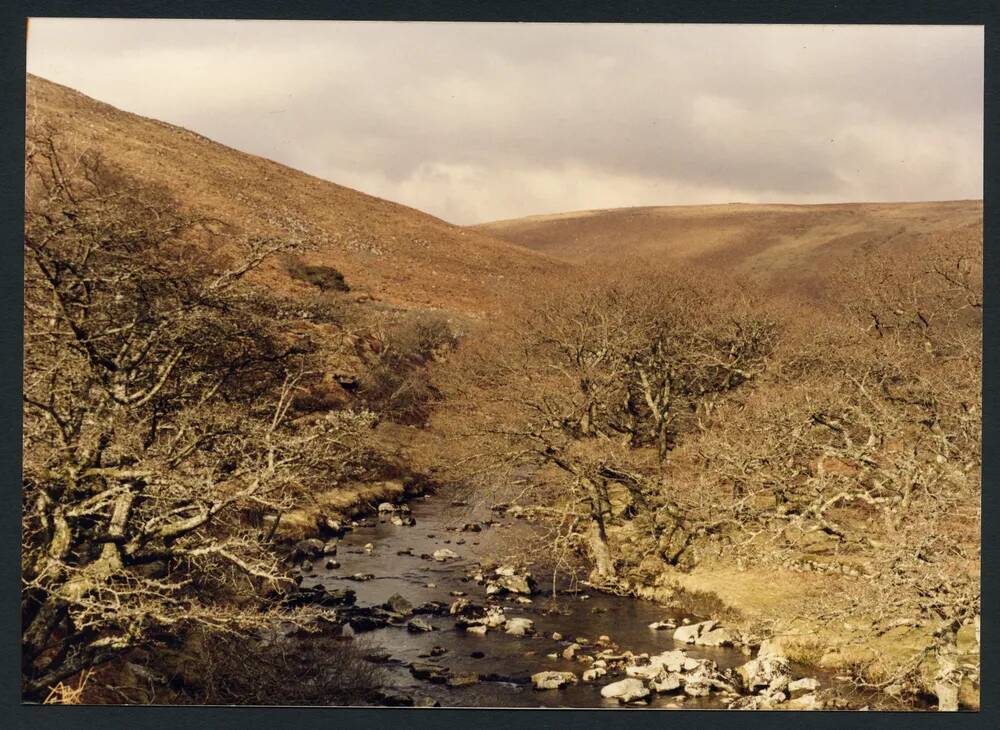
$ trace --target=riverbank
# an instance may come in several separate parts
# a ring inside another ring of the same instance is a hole
[[[772,569],[742,569],[716,561],[707,561],[688,572],[662,567],[654,579],[628,581],[628,590],[640,597],[665,603],[685,612],[722,618],[730,625],[749,635],[770,638],[792,660],[805,666],[845,674],[860,674],[869,683],[886,685],[886,690],[892,694],[916,690],[917,701],[932,701],[933,674],[938,669],[932,656],[921,662],[918,676],[908,688],[905,681],[893,681],[931,642],[931,630],[903,627],[878,635],[870,620],[856,615],[845,621],[820,622],[804,617],[805,609],[836,594],[839,582],[852,579],[844,576]],[[961,687],[960,698],[962,709],[979,710],[979,686],[966,678]],[[968,625],[959,632],[959,652],[975,651],[977,642],[973,626]]]

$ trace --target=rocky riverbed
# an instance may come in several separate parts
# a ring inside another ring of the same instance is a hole
[[[335,539],[303,541],[296,546],[293,557],[301,565],[300,601],[328,606],[345,633],[366,643],[370,661],[383,665],[391,687],[373,701],[393,705],[518,707],[619,707],[791,709],[861,709],[879,698],[845,690],[844,684],[793,665],[767,642],[759,646],[734,630],[705,617],[684,616],[651,602],[563,585],[542,584],[523,564],[496,560],[516,553],[532,526],[505,513],[456,505],[434,497],[404,505],[381,504],[378,514],[354,526]]]

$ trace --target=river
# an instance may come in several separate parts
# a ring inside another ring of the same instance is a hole
[[[682,647],[672,639],[673,631],[648,628],[652,622],[671,620],[679,624],[706,618],[686,616],[652,602],[559,585],[553,597],[550,581],[539,579],[541,592],[531,597],[531,603],[519,603],[514,595],[485,597],[485,587],[468,577],[483,563],[496,563],[497,557],[517,553],[532,527],[521,520],[492,513],[487,509],[452,505],[441,497],[419,498],[410,503],[415,526],[398,526],[383,517],[364,521],[340,539],[336,559],[340,566],[328,570],[323,559],[314,560],[315,567],[303,577],[303,589],[318,583],[330,590],[348,588],[355,591],[358,607],[379,606],[398,593],[415,606],[434,601],[450,605],[460,593],[476,604],[502,604],[507,617],[524,617],[534,621],[534,635],[519,637],[493,630],[478,636],[457,627],[453,615],[421,615],[435,630],[415,633],[394,625],[358,634],[358,640],[381,648],[390,659],[385,666],[391,688],[403,694],[435,700],[442,706],[519,707],[619,707],[618,701],[601,698],[600,687],[620,677],[609,676],[590,684],[584,682],[554,690],[534,690],[529,677],[539,671],[572,671],[579,677],[588,665],[562,656],[563,649],[580,638],[592,643],[603,634],[623,649],[654,654]],[[479,674],[480,681],[464,686],[448,686],[413,677],[408,665],[430,662],[449,668],[451,675]],[[691,657],[712,659],[722,669],[738,666],[750,659],[741,649],[683,646]],[[715,693],[706,697],[654,695],[646,707],[718,708],[726,705]],[[437,549],[452,549],[460,557],[441,562],[428,557]],[[854,692],[847,706],[860,707],[873,699]],[[473,522],[482,525],[479,532],[462,531],[463,524]],[[834,680],[813,670],[804,676],[819,677],[825,686]],[[371,579],[354,579],[357,574],[372,575]],[[552,639],[553,631],[565,638]]]

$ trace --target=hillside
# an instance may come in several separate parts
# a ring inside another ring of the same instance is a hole
[[[924,246],[945,236],[982,237],[982,201],[956,201],[935,203],[843,204],[831,205],[754,205],[744,204],[632,208],[584,211],[493,222],[472,227],[476,231],[488,234],[574,262],[635,256],[651,260],[681,261],[702,266],[717,267],[787,285],[815,285],[833,269],[858,264],[858,259],[878,250],[891,255],[918,253]]]
[[[231,149],[185,129],[125,112],[68,88],[31,75],[27,80],[27,115],[33,122],[49,122],[66,141],[81,149],[94,149],[133,178],[164,186],[186,209],[219,219],[225,226],[247,234],[299,236],[318,245],[304,257],[307,264],[334,266],[341,271],[358,297],[369,297],[390,305],[438,308],[475,316],[498,311],[527,281],[563,266],[546,256],[498,240],[482,232],[463,229],[416,210],[319,179],[274,162]],[[278,288],[309,286],[292,280],[274,263],[264,275]]]

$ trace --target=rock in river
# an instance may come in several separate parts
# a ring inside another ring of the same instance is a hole
[[[510,635],[521,636],[534,632],[533,621],[526,618],[511,618],[506,621],[505,626],[505,632]]]
[[[578,680],[575,674],[571,672],[547,671],[542,671],[531,676],[531,680],[535,689],[540,690],[558,689],[570,684],[576,684]]]
[[[313,538],[299,541],[294,545],[291,556],[293,561],[299,561],[305,558],[313,558],[321,556],[323,554],[325,543],[321,540]]]
[[[459,555],[450,549],[444,548],[446,549],[440,549],[433,552],[432,557],[437,561],[442,562],[451,559],[455,559],[459,558]]]
[[[419,618],[412,618],[407,624],[407,630],[413,633],[428,632],[435,630],[434,628],[430,623],[423,619]]]
[[[759,648],[757,657],[742,666],[737,670],[744,687],[751,692],[762,687],[778,687],[783,684],[787,686],[790,679],[788,660],[774,644],[769,641],[764,641]]]
[[[682,643],[693,644],[697,643],[697,639],[704,633],[709,632],[717,626],[717,622],[712,620],[682,626],[676,629],[673,635],[674,640]]]
[[[632,678],[627,678],[604,686],[601,690],[602,697],[610,699],[616,699],[624,703],[630,702],[648,697],[650,692],[643,682],[638,679]]]
[[[407,615],[413,612],[413,606],[406,598],[397,593],[392,595],[383,605],[384,608],[398,614]]]

